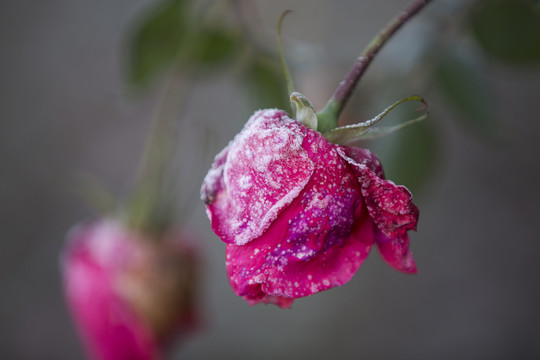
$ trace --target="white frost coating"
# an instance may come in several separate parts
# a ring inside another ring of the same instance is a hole
[[[215,183],[220,176],[222,171],[222,168],[220,167],[216,168],[211,168],[208,172],[204,180],[204,183],[206,183],[210,185]]]
[[[210,191],[214,189],[221,175],[223,170],[223,166],[221,166],[217,168],[211,168],[208,172],[204,179],[203,183],[203,187],[201,189],[201,195],[200,193],[201,200],[206,201],[206,197]]]
[[[294,255],[297,259],[302,260],[307,259],[315,255],[316,255],[316,251],[315,251],[311,249],[306,249],[304,245],[303,251],[296,251]]]
[[[334,199],[333,199],[332,195],[326,195],[323,197],[319,194],[318,196],[314,196],[308,204],[306,208],[306,211],[310,211],[314,208],[319,209],[324,209],[328,208],[331,203],[332,203]]]
[[[244,175],[239,178],[239,185],[241,189],[248,189],[250,188],[252,184],[251,181],[251,177],[248,175]]]
[[[299,128],[295,128],[297,122],[291,120],[282,112],[275,110],[259,111],[248,121],[242,132],[237,135],[231,144],[223,172],[224,184],[229,197],[230,212],[227,220],[229,229],[234,237],[234,244],[243,245],[261,235],[277,217],[279,212],[296,198],[308,182],[313,172],[314,166],[302,145],[305,135]]]
[[[371,169],[368,168],[368,166],[362,163],[359,163],[345,154],[342,149],[338,148],[337,147],[337,151],[340,156],[350,164],[357,168],[371,172],[372,172]],[[390,182],[392,182],[389,180],[385,180]]]
[[[201,196],[201,200],[205,201],[209,200],[213,201],[214,200],[205,198],[209,196],[214,196],[219,182],[220,177],[222,176],[224,164],[222,163],[228,152],[231,145],[230,141],[229,144],[217,154],[214,158],[213,164],[204,178],[203,183],[200,194]],[[207,208],[207,212],[209,219],[211,217]],[[221,162],[221,164],[217,165],[216,164]]]

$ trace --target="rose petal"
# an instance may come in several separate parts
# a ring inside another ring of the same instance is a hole
[[[373,220],[379,229],[388,237],[393,238],[403,234],[408,230],[416,230],[419,212],[417,207],[412,202],[412,195],[406,187],[394,184],[392,181],[382,179],[375,173],[364,163],[360,163],[349,157],[351,152],[345,154],[346,147],[338,150],[343,157],[352,167],[356,173],[367,208]]]
[[[371,220],[367,215],[365,208],[359,207],[355,217],[360,220],[355,223],[351,233],[343,239],[343,244],[326,249],[304,261],[298,260],[296,256],[286,255],[276,256],[282,247],[278,236],[282,233],[287,231],[286,218],[279,219],[259,238],[243,246],[227,245],[227,270],[230,282],[236,294],[242,296],[252,304],[266,301],[269,295],[281,298],[292,299],[306,296],[344,284],[351,279],[370,252],[373,241],[373,228]]]
[[[363,155],[358,149],[350,148],[341,148],[339,151],[342,156],[352,167],[356,172],[364,200],[371,217],[377,228],[375,232],[375,238],[382,256],[391,266],[400,271],[408,273],[417,273],[416,266],[409,249],[408,230],[416,230],[419,212],[417,208],[412,202],[412,196],[406,187],[396,185],[391,181],[381,178],[372,170],[381,165],[374,156],[365,156],[365,149],[363,156],[357,161],[350,156]],[[370,160],[376,164],[370,165]]]
[[[302,297],[345,284],[352,278],[368,255],[371,249],[373,241],[373,228],[364,208],[359,207],[355,217],[360,221],[356,221],[351,233],[342,239],[342,245],[333,246],[319,253],[306,261],[291,261],[281,268],[277,267],[270,267],[266,281],[262,286],[263,292],[273,294],[282,294],[282,296],[297,298]]]
[[[310,155],[316,166],[312,176],[303,191],[278,217],[260,237],[243,246],[227,245],[227,268],[231,284],[236,293],[252,303],[267,302],[269,295],[280,299],[292,299],[310,295],[323,290],[342,285],[351,279],[369,253],[374,240],[372,221],[361,200],[360,190],[354,174],[341,158],[334,145],[329,143],[317,133],[307,135]]]
[[[404,233],[402,236],[390,239],[379,230],[375,230],[375,238],[380,254],[387,263],[395,269],[405,273],[416,274],[418,271],[411,251],[409,248],[409,241],[408,234]]]
[[[224,186],[223,181],[223,174],[225,162],[226,161],[230,146],[230,144],[219,153],[215,157],[213,163],[204,180],[201,189],[201,199],[205,204],[209,204],[213,203],[218,195],[222,190]],[[209,218],[212,220],[212,214],[208,211]]]
[[[137,317],[122,298],[115,293],[113,273],[123,267],[125,258],[132,250],[120,228],[110,221],[91,225],[78,227],[70,233],[68,246],[63,258],[65,288],[67,299],[82,337],[93,358],[100,359],[157,359],[159,352],[158,346],[155,338],[150,334],[149,330]]]
[[[365,165],[370,170],[381,179],[385,178],[383,169],[381,163],[375,154],[370,151],[366,149],[355,147],[346,147],[346,154],[356,162],[356,163]],[[343,150],[343,148],[340,149]]]
[[[313,165],[304,149],[303,144],[307,129],[297,122],[289,119],[285,112],[276,110],[265,110],[255,113],[243,129],[230,144],[228,151],[224,150],[205,179],[202,191],[212,223],[213,230],[223,241],[240,245],[245,244],[261,235],[277,216],[280,211],[294,200],[307,183],[313,171]],[[227,160],[222,163],[223,156]]]

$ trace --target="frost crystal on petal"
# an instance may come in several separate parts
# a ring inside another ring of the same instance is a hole
[[[244,244],[261,235],[283,208],[292,202],[308,181],[313,171],[313,165],[302,145],[306,129],[296,122],[289,119],[283,111],[267,110],[257,112],[230,144],[226,153],[222,152],[223,156],[216,159],[213,167],[205,179],[202,190],[203,198],[207,200],[214,230],[228,243]],[[222,157],[226,157],[225,164],[221,163]]]
[[[407,230],[416,230],[419,213],[418,208],[412,203],[412,196],[408,189],[389,180],[385,180],[374,173],[373,169],[361,161],[357,161],[349,156],[355,156],[359,153],[349,148],[340,149],[340,154],[352,166],[356,173],[361,187],[363,197],[370,215],[377,228],[375,239],[383,257],[391,266],[400,271],[413,273],[417,271],[409,247]]]
[[[261,110],[253,115],[244,128],[216,159],[203,184],[202,193],[215,232],[226,244],[226,267],[230,283],[235,293],[251,304],[270,303],[283,307],[289,307],[295,299],[345,284],[351,279],[376,243],[384,259],[393,267],[404,272],[412,273],[417,270],[409,248],[407,231],[416,228],[418,212],[407,189],[384,179],[383,169],[377,157],[368,150],[341,146],[329,142],[318,132],[288,118],[282,110]]]

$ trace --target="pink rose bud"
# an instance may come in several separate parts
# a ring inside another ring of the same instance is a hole
[[[70,232],[63,256],[62,267],[66,298],[78,330],[90,357],[97,360],[113,360],[159,359],[168,344],[180,335],[190,331],[194,325],[193,292],[196,259],[187,244],[191,236],[180,234],[175,237],[151,239],[131,231],[118,222],[111,220],[103,220],[94,223],[79,225]]]
[[[251,304],[272,303],[284,308],[291,305],[295,299],[345,284],[355,274],[375,243],[385,261],[397,270],[407,273],[416,273],[417,269],[409,247],[408,230],[415,230],[418,218],[418,209],[412,202],[412,196],[406,188],[384,179],[383,170],[377,157],[368,150],[338,145],[330,142],[319,133],[288,117],[284,110],[259,110],[249,119],[244,128],[225,149],[218,154],[202,185],[201,193],[213,230],[226,244],[226,268],[233,291]]]

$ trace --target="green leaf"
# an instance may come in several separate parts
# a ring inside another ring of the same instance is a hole
[[[484,69],[482,64],[476,62],[477,58],[459,56],[453,52],[442,56],[442,61],[439,63],[434,75],[436,83],[447,101],[456,109],[459,115],[453,117],[470,130],[476,134],[491,140],[496,139],[500,137],[500,126],[494,108]]]
[[[129,79],[135,86],[142,86],[147,84],[151,79],[157,75],[176,59],[180,52],[187,27],[186,20],[187,19],[186,12],[185,0],[166,0],[159,3],[143,15],[138,25],[134,30],[130,45],[129,72]]]
[[[181,53],[182,59],[186,61],[189,65],[197,67],[213,67],[221,64],[232,57],[235,51],[238,40],[238,36],[234,33],[218,26],[201,28],[189,35],[186,41],[186,44]]]
[[[255,107],[260,109],[267,108],[289,109],[290,105],[289,96],[281,70],[279,62],[276,58],[261,54],[257,54],[252,57],[250,62],[247,66],[244,78],[248,92]]]
[[[366,140],[370,140],[380,138],[401,130],[405,128],[420,122],[428,118],[428,114],[424,114],[418,117],[393,126],[375,127],[368,128],[366,132],[358,137],[359,139]]]
[[[483,0],[474,8],[469,17],[470,24],[473,35],[484,51],[500,60],[517,64],[523,64],[540,63],[540,16],[538,5],[529,0]]]

